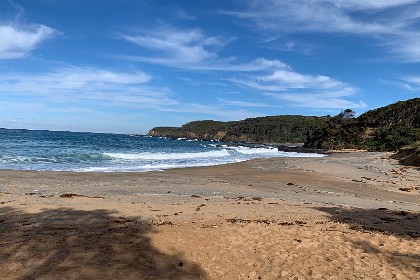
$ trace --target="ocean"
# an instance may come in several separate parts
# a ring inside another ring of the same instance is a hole
[[[263,145],[232,145],[228,143],[181,139],[160,138],[138,135],[53,131],[13,129],[0,129],[0,169],[51,171],[98,172],[127,172],[134,171],[138,172],[162,170],[176,168],[217,165],[238,162],[259,158],[286,157],[319,157],[323,155],[299,153],[281,152],[274,147]]]

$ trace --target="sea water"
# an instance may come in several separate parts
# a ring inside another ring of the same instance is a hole
[[[0,129],[0,169],[52,171],[101,172],[134,171],[152,171],[176,168],[217,165],[244,161],[257,158],[288,157],[317,157],[323,155],[281,152],[274,147],[262,145],[233,145],[229,143],[215,142],[194,140],[161,138],[136,135],[94,133],[34,130],[12,129]]]

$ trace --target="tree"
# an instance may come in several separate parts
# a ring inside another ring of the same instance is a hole
[[[343,111],[338,115],[342,118],[347,119],[352,119],[354,118],[356,113],[351,109],[346,109]]]

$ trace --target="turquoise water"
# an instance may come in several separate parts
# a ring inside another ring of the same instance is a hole
[[[6,129],[0,129],[0,169],[52,171],[103,172],[128,171],[150,171],[184,167],[216,165],[243,161],[255,158],[286,157],[304,156],[309,157],[322,156],[315,154],[301,154],[281,152],[272,147],[262,146],[258,148],[243,146],[233,146],[226,143],[179,139],[157,138],[145,136],[133,135],[92,133]]]

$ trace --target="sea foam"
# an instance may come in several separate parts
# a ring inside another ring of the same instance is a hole
[[[188,141],[184,139],[172,140],[174,139],[116,134],[84,133],[14,130],[0,129],[0,169],[52,171],[103,172],[136,171],[145,171],[162,170],[176,168],[217,165],[244,161],[257,158],[288,157],[318,157],[323,155],[313,154],[280,152],[277,148],[263,145],[237,145],[229,143],[206,141]]]

